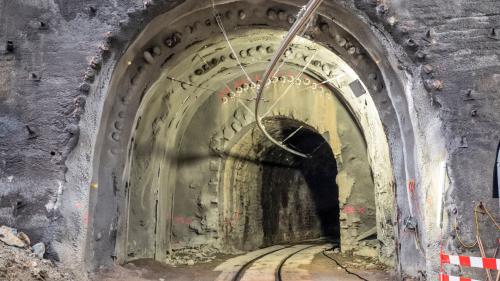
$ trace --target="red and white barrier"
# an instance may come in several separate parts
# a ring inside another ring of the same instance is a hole
[[[479,281],[481,280],[467,278],[463,277],[450,276],[445,274],[441,274],[440,281]]]
[[[450,255],[441,254],[441,264],[450,264],[464,266],[477,268],[481,268],[495,270],[500,270],[500,259],[475,257]],[[469,278],[465,280],[470,280]]]

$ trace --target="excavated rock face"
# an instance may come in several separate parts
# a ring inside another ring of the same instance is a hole
[[[386,263],[393,263],[402,276],[435,278],[441,241],[446,252],[460,252],[451,224],[456,220],[464,239],[473,240],[473,207],[481,200],[495,215],[500,212],[497,199],[492,198],[493,172],[500,131],[499,64],[499,1],[486,1],[325,1],[304,36],[293,43],[280,70],[265,92],[262,112],[272,133],[282,139],[302,126],[292,145],[308,150],[310,144],[303,139],[324,141],[319,158],[308,160],[293,159],[267,142],[254,126],[252,94],[255,88],[239,67],[239,61],[256,82],[286,31],[293,23],[302,1],[216,1],[216,12],[208,1],[54,1],[0,0],[0,222],[26,232],[33,243],[44,242],[47,246],[47,257],[67,263],[80,273],[99,266],[144,257],[166,261],[169,253],[197,245],[223,251],[244,250],[284,241],[336,233],[344,250],[375,253]],[[495,231],[484,224],[481,233],[486,249],[495,249]],[[315,200],[314,188],[323,188],[315,179],[323,177],[332,184],[324,196],[332,200]],[[339,215],[326,226],[322,228],[321,205]],[[357,241],[375,228],[377,236],[376,244]],[[213,14],[219,17],[235,52],[229,48]],[[285,220],[290,228],[275,225]],[[307,177],[321,168],[327,171]]]

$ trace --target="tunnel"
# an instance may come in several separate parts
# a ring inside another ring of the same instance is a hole
[[[294,39],[269,79],[262,82],[262,74],[277,47],[295,20],[300,7],[288,2],[248,2],[243,6],[236,0],[207,6],[189,1],[162,14],[156,15],[138,35],[110,71],[111,81],[102,81],[106,94],[96,148],[93,180],[100,184],[90,196],[89,233],[94,238],[87,243],[89,264],[98,265],[114,262],[122,264],[146,258],[170,265],[185,249],[206,249],[219,254],[245,253],[272,246],[324,239],[336,244],[342,252],[374,258],[392,267],[397,258],[394,237],[394,176],[387,133],[398,134],[392,108],[387,97],[394,85],[386,85],[381,67],[366,48],[345,28],[344,23],[354,23],[347,12],[336,6],[328,6],[312,20],[304,34]],[[267,131],[282,143],[309,156],[304,158],[293,155],[272,143],[257,127],[255,113],[256,89],[261,86],[265,89],[259,114]],[[334,11],[344,20],[328,17],[328,11]],[[191,254],[196,263],[196,251]]]
[[[173,0],[0,1],[0,238],[0,279],[18,280],[174,280],[181,281],[277,280],[282,271],[286,280],[323,280],[348,280],[353,279],[384,280],[490,279],[498,247],[500,103],[500,32],[500,1],[388,0]],[[468,268],[467,258],[482,258],[487,269]],[[119,275],[112,278],[99,278],[107,269]],[[147,270],[152,278],[134,278]]]
[[[228,176],[229,184],[228,189],[233,198],[244,198],[233,203],[233,217],[226,220],[225,230],[231,243],[236,249],[251,250],[261,247],[290,242],[296,242],[324,237],[338,241],[340,237],[338,190],[335,181],[337,172],[335,159],[329,146],[321,135],[293,121],[280,118],[265,120],[266,128],[275,135],[287,140],[288,145],[310,154],[311,158],[306,159],[292,155],[269,142],[256,128],[251,128],[252,132],[247,136],[253,139],[239,141],[254,145],[261,151],[249,150],[240,143],[237,150],[233,149],[236,158],[229,169],[234,172]]]

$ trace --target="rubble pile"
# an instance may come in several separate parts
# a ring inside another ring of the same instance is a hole
[[[171,255],[167,258],[166,263],[174,266],[179,265],[193,265],[196,263],[207,263],[213,261],[216,257],[216,256],[219,251],[215,248],[206,246],[198,247],[185,248],[173,250]]]
[[[383,264],[375,257],[370,257],[358,255],[356,253],[348,252],[344,253],[339,250],[339,248],[328,250],[324,253],[329,257],[333,259],[338,263],[347,268],[352,269],[378,270],[388,270],[387,265]]]
[[[43,258],[45,251],[45,245],[42,243],[37,243],[32,246],[29,238],[25,233],[16,231],[16,229],[5,226],[0,226],[0,280],[19,281],[40,281],[49,280],[51,281],[76,280],[74,275],[59,268],[51,261]]]

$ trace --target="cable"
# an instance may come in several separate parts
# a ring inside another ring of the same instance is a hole
[[[498,230],[500,230],[500,226],[490,212],[482,203],[478,203],[475,207],[474,210],[475,232],[475,237],[480,237],[480,230],[479,226],[478,215],[477,214],[481,212],[477,210],[480,208],[485,211],[485,212],[491,220]],[[461,245],[465,248],[472,248],[478,245],[478,241],[477,240],[473,243],[472,244],[468,244],[464,243],[460,236],[458,232],[457,223],[457,217],[455,217],[455,220],[454,229],[457,239]]]
[[[187,84],[187,85],[202,89],[212,91],[214,93],[218,92],[217,91],[209,88],[196,85],[195,84],[180,80],[173,77],[167,76],[166,77],[166,78],[175,82],[177,82],[183,84]]]
[[[261,118],[263,118],[267,116],[278,103],[284,96],[288,94],[289,91],[294,84],[292,81],[285,90],[274,102],[268,109]],[[316,50],[306,64],[302,69],[298,76],[294,79],[300,79],[307,68],[313,60],[317,52],[317,50]]]
[[[275,139],[266,131],[259,116],[259,106],[263,91],[268,80],[273,70],[281,57],[297,34],[301,31],[318,8],[322,2],[322,0],[311,0],[299,14],[298,19],[291,28],[278,49],[273,56],[270,63],[265,71],[262,79],[263,83],[257,87],[257,91],[255,109],[255,115],[257,126],[266,137],[273,143],[284,150],[301,157],[308,158],[309,156],[300,152],[291,149]]]
[[[330,256],[326,254],[326,251],[323,251],[322,254],[326,257],[332,260],[333,261],[341,268],[349,274],[353,275],[364,281],[370,281],[359,275],[358,274],[351,271],[346,267],[339,263],[337,260]]]
[[[456,216],[455,219],[454,229],[457,239],[461,245],[465,248],[472,248],[476,246],[477,244],[477,240],[473,243],[472,244],[468,244],[464,243],[460,236],[458,232],[457,223],[457,218]],[[477,205],[474,209],[474,216],[475,224],[476,228],[475,235],[477,237],[479,231],[479,227],[477,215]]]
[[[482,204],[480,204],[480,206],[486,213],[495,225],[496,226],[498,230],[500,230],[500,226],[497,222],[496,220],[487,208]]]
[[[219,15],[216,11],[215,4],[214,0],[211,0],[213,12],[214,16],[219,27],[233,55],[237,61],[241,69],[251,84],[256,85],[252,80],[248,74],[243,67],[243,66],[240,61],[239,58],[231,44],[226,32]]]

